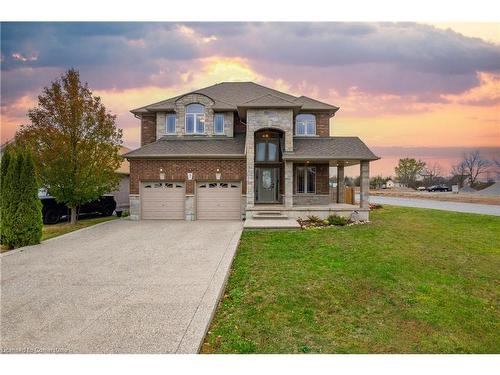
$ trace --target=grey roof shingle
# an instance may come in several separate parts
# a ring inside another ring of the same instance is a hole
[[[241,134],[231,138],[224,137],[170,136],[164,136],[157,141],[123,155],[131,159],[142,158],[243,158],[245,154],[245,136]],[[380,159],[357,137],[295,137],[294,142],[294,151],[290,153],[284,153],[283,158],[287,160],[375,160]]]
[[[184,157],[191,158],[242,158],[245,154],[245,139],[244,135],[239,135],[232,138],[227,137],[185,136],[164,136],[157,141],[143,146],[124,155],[127,158],[169,158],[173,157],[178,158]]]
[[[289,102],[291,106],[301,107],[301,110],[325,110],[335,112],[340,108],[305,96],[296,97],[292,95],[282,92],[251,82],[224,82],[187,93],[156,103],[132,110],[131,113],[146,113],[149,111],[174,110],[176,100],[185,95],[192,93],[197,93],[205,95],[215,101],[214,110],[226,110],[231,111],[235,110],[240,106],[245,106],[245,103],[250,104],[250,102],[255,101],[254,106],[259,105],[269,106],[276,102],[281,103],[281,107],[284,103]]]
[[[293,153],[285,153],[283,158],[287,160],[307,159],[316,160],[374,160],[380,159],[357,137],[312,137],[308,138],[304,137],[302,138],[294,138],[294,149]]]

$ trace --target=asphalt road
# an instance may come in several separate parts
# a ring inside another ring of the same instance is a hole
[[[454,202],[425,199],[401,198],[377,196],[369,196],[370,203],[374,203],[410,207],[434,209],[459,212],[481,214],[500,216],[500,205],[491,205],[471,203]]]

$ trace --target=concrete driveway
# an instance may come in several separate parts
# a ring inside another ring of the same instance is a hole
[[[197,352],[216,306],[242,231],[242,223],[235,221],[216,222],[212,221],[142,221],[116,220],[65,235],[22,250],[3,254],[1,260],[1,346],[3,352],[84,353],[193,353]]]

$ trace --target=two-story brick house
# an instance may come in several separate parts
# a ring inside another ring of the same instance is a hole
[[[330,120],[340,108],[303,96],[297,97],[250,82],[224,82],[130,111],[141,121],[141,147],[125,155],[130,162],[130,211],[132,219],[235,219],[265,217],[276,215],[295,218],[309,213],[324,217],[333,212],[346,216],[357,210],[361,218],[368,219],[369,162],[378,159],[358,137],[330,137]],[[360,164],[361,190],[359,205],[344,204],[344,166]],[[338,184],[334,197],[329,186],[329,168],[337,166]]]

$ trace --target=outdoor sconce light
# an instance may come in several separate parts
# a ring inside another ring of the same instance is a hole
[[[188,180],[192,180],[193,178],[193,173],[191,172],[187,172],[187,178]]]
[[[165,180],[165,178],[166,176],[164,171],[163,168],[160,168],[160,172],[159,174],[160,180]]]
[[[220,170],[221,169],[217,168],[216,173],[216,180],[220,180],[221,179],[221,175]]]

